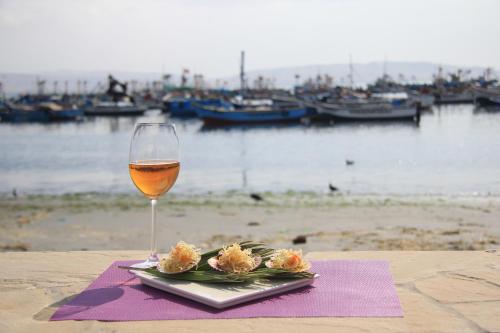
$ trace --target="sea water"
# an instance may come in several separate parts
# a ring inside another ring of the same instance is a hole
[[[171,121],[176,123],[180,141],[181,169],[178,180],[172,191],[179,194],[221,193],[231,190],[259,192],[268,191],[278,192],[299,191],[328,192],[330,183],[344,193],[396,195],[500,195],[500,111],[490,112],[476,109],[471,105],[438,106],[423,114],[419,127],[410,122],[339,123],[331,125],[306,125],[252,126],[217,128],[205,128],[199,119],[185,120],[172,119],[158,111],[148,111],[143,117],[91,117],[78,122],[39,124],[12,124],[0,123],[0,192],[30,194],[53,194],[87,192],[124,193],[137,193],[128,174],[128,156],[130,140],[134,125],[138,121],[160,122]],[[347,166],[346,160],[354,163]]]

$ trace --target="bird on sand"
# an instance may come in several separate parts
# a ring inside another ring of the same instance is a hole
[[[305,244],[307,241],[307,237],[304,235],[300,235],[298,236],[292,240],[293,244]]]
[[[262,196],[256,193],[251,193],[250,196],[253,200],[258,201],[262,201],[264,200]]]

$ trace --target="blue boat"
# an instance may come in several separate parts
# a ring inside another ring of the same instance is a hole
[[[19,123],[26,122],[46,122],[50,121],[50,117],[48,112],[44,110],[39,109],[33,106],[25,105],[18,105],[12,104],[4,103],[0,112],[0,117],[3,122]]]
[[[206,106],[195,104],[196,112],[199,118],[209,125],[247,123],[245,124],[286,122],[297,122],[310,115],[310,110],[307,108],[299,105],[288,108],[283,108],[274,106],[270,107],[254,108],[236,108],[233,106],[226,105],[221,107],[213,106]]]
[[[209,106],[217,106],[222,107],[229,103],[217,98],[204,99],[186,98],[174,98],[164,102],[165,109],[170,112],[170,116],[178,118],[193,118],[197,116],[196,105]]]
[[[196,117],[196,112],[192,104],[193,100],[189,98],[175,98],[164,102],[164,106],[167,111],[169,111],[172,117],[183,118],[189,118]]]
[[[37,108],[40,110],[46,111],[49,115],[50,120],[56,121],[60,121],[75,120],[83,117],[85,111],[81,108],[79,108],[75,105],[64,105],[56,103],[51,102],[47,103],[40,103]]]
[[[81,108],[74,107],[76,108],[65,108],[61,110],[50,111],[49,116],[51,120],[60,121],[73,120],[77,120],[82,118],[84,114],[84,110]]]

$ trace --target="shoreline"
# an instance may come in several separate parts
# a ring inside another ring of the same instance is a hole
[[[256,203],[250,197],[250,193],[256,193],[266,199],[259,203],[279,206],[298,203],[316,205],[334,205],[340,203],[364,203],[368,202],[379,203],[387,200],[402,203],[415,204],[439,202],[448,202],[452,203],[463,202],[500,202],[500,194],[485,193],[479,194],[379,194],[375,193],[357,194],[346,192],[295,191],[291,190],[280,192],[262,191],[264,192],[235,190],[229,190],[222,192],[177,193],[173,192],[160,197],[159,202],[168,202],[178,205],[202,205],[214,203],[222,203],[232,205],[247,205]],[[110,203],[128,202],[134,205],[148,200],[138,192],[121,193],[107,192],[82,192],[55,194],[45,194],[41,193],[23,194],[14,196],[9,192],[0,193],[0,208],[3,203],[16,201],[20,203],[30,201],[40,202],[45,201],[49,203],[58,202],[76,203],[97,204],[103,201]]]
[[[494,196],[401,196],[329,194],[310,192],[260,193],[264,200],[258,202],[250,198],[246,192],[229,191],[223,194],[185,195],[170,194],[160,199],[158,207],[158,240],[160,252],[164,252],[174,243],[181,239],[208,248],[231,242],[249,239],[266,242],[273,247],[301,247],[304,251],[331,250],[482,250],[498,247],[500,243],[500,227],[497,222],[500,215],[500,197]],[[105,250],[146,249],[149,243],[150,213],[147,199],[137,194],[79,193],[60,195],[30,195],[24,196],[0,195],[0,251]],[[294,245],[293,240],[298,236],[305,236],[307,243]]]

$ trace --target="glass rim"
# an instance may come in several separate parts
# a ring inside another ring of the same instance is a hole
[[[175,127],[175,123],[171,122],[137,122],[135,125],[135,127],[142,126],[168,126],[176,128]]]
[[[164,125],[171,126],[176,124],[170,121],[165,123],[156,122],[146,121],[141,121],[134,124],[139,125]]]

